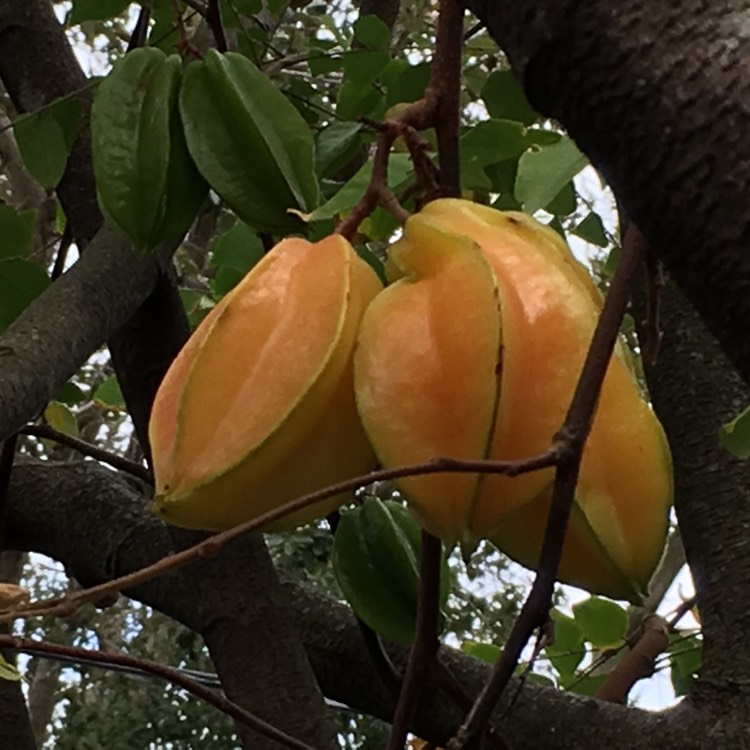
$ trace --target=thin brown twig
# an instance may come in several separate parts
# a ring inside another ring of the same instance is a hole
[[[47,654],[66,658],[73,662],[83,659],[89,662],[95,662],[103,667],[110,665],[126,666],[153,675],[178,686],[261,735],[270,739],[291,750],[316,750],[312,746],[291,736],[261,719],[227,698],[223,693],[205,686],[176,669],[154,662],[117,653],[93,650],[7,635],[0,635],[0,646],[24,653]]]
[[[439,643],[438,639],[440,611],[440,575],[442,548],[440,540],[423,530],[421,536],[419,591],[415,638],[411,648],[409,658],[398,701],[386,750],[402,750],[405,745],[409,728],[417,702],[436,655]]]
[[[411,476],[439,473],[497,473],[509,476],[516,476],[556,465],[561,455],[558,445],[553,445],[549,450],[527,459],[504,461],[481,460],[468,461],[445,458],[437,458],[425,463],[372,472],[317,490],[228,530],[215,534],[192,546],[173,554],[163,557],[152,564],[110,581],[59,597],[36,601],[22,607],[0,613],[0,622],[26,617],[48,615],[68,616],[85,604],[99,600],[103,596],[132,588],[185,565],[195,560],[217,554],[225,545],[273,522],[284,516],[336,495],[349,492],[377,481],[385,481]]]
[[[70,222],[66,222],[60,242],[60,244],[51,274],[51,280],[54,281],[63,274],[69,250],[73,240],[72,228]]]
[[[657,359],[662,337],[660,322],[661,299],[665,283],[664,272],[661,262],[648,250],[645,255],[644,264],[646,270],[647,284],[646,314],[642,329],[641,348],[641,355],[645,368],[655,365]]]
[[[644,255],[644,242],[640,233],[629,229],[611,286],[600,315],[569,409],[556,440],[560,447],[561,457],[557,467],[551,502],[539,564],[533,585],[490,676],[457,734],[448,744],[448,750],[463,750],[477,745],[495,707],[511,676],[530,637],[546,620],[551,606],[555,580],[577,482],[584,445],[592,424],[601,388],[627,306],[631,284]]]
[[[21,434],[54,441],[67,446],[81,453],[134,476],[153,486],[153,476],[147,467],[94,445],[77,437],[63,433],[47,425],[25,425],[18,433]]]
[[[228,50],[228,46],[219,8],[219,0],[209,0],[206,8],[205,19],[211,30],[216,44],[216,48],[219,52],[223,53]]]

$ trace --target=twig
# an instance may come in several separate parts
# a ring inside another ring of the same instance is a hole
[[[440,181],[443,194],[447,196],[460,196],[459,122],[464,20],[464,7],[456,0],[441,0],[436,36],[436,51],[432,63],[430,86],[430,95],[435,101],[435,111],[434,118],[440,167]]]
[[[259,734],[293,750],[316,750],[312,746],[293,737],[261,719],[227,698],[222,693],[205,686],[176,669],[154,662],[116,653],[92,650],[7,635],[0,635],[0,646],[24,653],[48,654],[73,660],[84,659],[89,662],[96,662],[105,668],[109,664],[124,666],[159,677],[178,686],[206,702]]]
[[[53,282],[63,274],[67,257],[73,238],[72,230],[70,222],[66,222],[60,242],[60,246],[57,253],[51,275]]]
[[[152,2],[142,2],[139,15],[128,44],[126,52],[130,52],[134,49],[144,46],[147,36],[151,14],[151,8]]]
[[[601,388],[618,335],[620,323],[626,311],[630,286],[644,254],[644,243],[639,233],[628,230],[619,263],[593,335],[580,377],[562,427],[556,438],[561,454],[556,473],[552,497],[539,564],[535,581],[488,680],[457,734],[448,744],[448,750],[463,750],[476,744],[515,668],[523,650],[535,629],[542,626],[546,620],[551,606],[554,585],[577,481],[584,445],[592,424]]]
[[[99,600],[103,596],[132,588],[183,566],[192,561],[217,554],[225,545],[250,533],[282,517],[333,496],[354,490],[377,481],[384,481],[410,476],[439,473],[497,473],[509,476],[516,476],[556,465],[560,458],[559,447],[555,446],[532,458],[507,461],[495,461],[487,460],[467,461],[445,458],[437,458],[425,463],[372,472],[317,490],[228,530],[215,534],[192,546],[171,555],[166,556],[150,565],[110,581],[60,597],[37,601],[10,611],[0,613],[0,622],[32,616],[52,615],[69,616],[84,604]]]
[[[421,536],[419,592],[415,638],[410,651],[409,659],[397,705],[386,750],[403,750],[414,711],[426,677],[428,676],[439,645],[438,637],[440,610],[440,574],[442,547],[440,540],[423,530]]]
[[[46,425],[26,425],[18,432],[21,434],[54,441],[72,448],[83,454],[137,477],[150,485],[153,485],[153,478],[149,469],[138,463],[117,455],[74,436],[68,435]]]
[[[624,703],[630,691],[637,681],[650,676],[654,674],[656,660],[668,647],[669,624],[659,615],[650,615],[641,624],[641,636],[632,648],[608,675],[606,679],[596,692],[594,697],[607,702]]]
[[[668,624],[671,630],[674,630],[681,619],[696,605],[697,597],[694,595],[682,602],[675,610],[671,618],[669,619]]]
[[[222,53],[228,51],[228,45],[224,29],[222,24],[219,6],[219,0],[208,0],[205,16],[205,20],[211,29],[216,45],[216,49]]]

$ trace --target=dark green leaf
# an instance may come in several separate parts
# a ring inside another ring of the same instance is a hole
[[[61,179],[67,161],[68,149],[63,131],[57,120],[45,109],[40,112],[20,117],[14,124],[14,134],[25,165],[33,177],[46,189],[53,189]]]
[[[336,112],[338,117],[343,120],[355,120],[362,116],[374,116],[376,109],[381,108],[383,103],[383,97],[379,91],[371,85],[363,85],[351,80],[345,80],[339,89],[338,94]]]
[[[314,169],[313,142],[310,130],[298,112],[268,78],[247,59],[236,53],[221,54],[210,49],[202,62],[192,63],[186,68],[180,93],[180,109],[190,152],[199,169],[210,185],[240,218],[259,231],[280,232],[300,230],[299,220],[288,209],[310,211],[318,203],[318,184]]]
[[[564,186],[553,200],[548,203],[544,208],[547,212],[552,214],[556,217],[569,215],[575,211],[577,207],[577,193],[573,182],[571,181]]]
[[[462,164],[467,166],[472,165],[483,167],[510,159],[516,159],[525,151],[526,143],[524,128],[522,124],[508,120],[493,119],[479,123],[468,130],[460,139]]]
[[[592,596],[572,607],[575,619],[585,639],[598,648],[611,648],[622,644],[628,626],[628,617],[625,609],[611,600],[596,596]]]
[[[357,245],[355,248],[357,253],[376,273],[384,286],[388,284],[388,281],[385,272],[384,263],[365,245]]]
[[[125,410],[125,402],[118,382],[115,376],[110,376],[100,384],[93,394],[93,399],[96,404],[103,408],[115,411],[121,411]]]
[[[360,199],[369,182],[372,171],[372,162],[368,161],[332,198],[313,212],[307,217],[308,221],[316,221],[331,218],[352,208]],[[403,182],[412,170],[412,166],[408,154],[392,154],[389,162],[388,179],[389,186],[393,187]]]
[[[354,25],[354,37],[364,46],[372,50],[383,50],[387,48],[390,38],[390,32],[387,25],[375,15],[367,15],[358,19]]]
[[[361,142],[360,132],[362,127],[360,123],[348,122],[335,122],[322,130],[316,140],[316,155],[315,159],[317,173],[321,176],[330,176],[346,162],[357,150]]]
[[[214,277],[211,281],[211,287],[216,298],[219,299],[225,295],[230,291],[241,281],[245,274],[237,269],[227,266],[222,266],[218,268]]]
[[[569,138],[563,138],[556,143],[548,146],[534,146],[520,156],[515,186],[515,196],[527,212],[533,213],[550,203],[560,191],[587,163],[586,158]]]
[[[572,692],[588,696],[594,696],[607,679],[607,674],[599,674],[597,675],[578,675],[565,679],[561,680],[561,686]]]
[[[361,86],[368,84],[376,78],[388,65],[390,58],[387,52],[381,51],[352,50],[344,55],[343,64],[346,80]]]
[[[77,385],[72,381],[68,381],[60,390],[54,399],[68,405],[76,405],[84,402],[88,398],[85,392]]]
[[[130,0],[73,0],[72,5],[72,11],[70,17],[70,24],[79,24],[86,21],[106,20],[121,15],[130,6]]]
[[[310,72],[313,77],[321,76],[342,69],[344,60],[342,55],[338,53],[332,53],[327,50],[314,47],[309,50],[307,62]]]
[[[591,210],[587,215],[572,231],[571,233],[590,243],[602,247],[607,247],[608,241],[603,223],[599,215]]]
[[[395,78],[391,84],[387,84],[386,106],[389,107],[402,102],[413,102],[419,100],[423,95],[430,78],[430,66],[426,63],[421,63],[416,65],[406,66]]]
[[[231,268],[244,274],[248,272],[264,255],[263,245],[257,234],[243,222],[237,222],[235,225],[218,237],[212,248],[212,261],[214,265]]]
[[[575,620],[556,610],[551,615],[554,622],[554,643],[546,647],[545,651],[553,666],[561,676],[572,675],[575,671],[585,655],[584,640],[581,630]]]
[[[0,204],[0,260],[14,258],[27,258],[32,248],[37,216],[37,210],[27,210],[19,212],[7,205]]]
[[[491,117],[515,120],[528,125],[535,121],[538,117],[538,113],[531,107],[520,84],[511,70],[493,72],[487,80],[481,92],[481,96]]]
[[[47,274],[41,266],[33,262],[22,259],[13,258],[0,260],[0,330],[5,328],[42,292],[47,288],[50,282]]]
[[[731,421],[722,425],[719,430],[719,438],[722,445],[738,457],[742,458],[746,458],[750,457],[750,405]]]

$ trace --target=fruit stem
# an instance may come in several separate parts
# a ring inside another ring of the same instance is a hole
[[[441,540],[422,530],[420,557],[420,582],[415,639],[412,645],[402,687],[393,720],[391,732],[386,750],[403,750],[414,710],[422,688],[430,672],[439,644],[438,640],[440,609],[440,575],[442,548]]]

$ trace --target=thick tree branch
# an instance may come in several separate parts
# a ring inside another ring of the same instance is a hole
[[[508,56],[536,109],[559,120],[606,178],[667,269],[720,341],[745,380],[750,383],[750,338],[747,334],[747,321],[750,317],[750,214],[747,210],[747,195],[750,188],[750,141],[742,136],[750,129],[750,112],[748,108],[750,36],[743,21],[750,12],[749,0],[680,0],[656,4],[643,0],[623,4],[620,0],[536,0],[520,3],[491,0],[462,0],[482,20]]]
[[[63,561],[78,579],[91,584],[131,571],[175,550],[175,541],[166,526],[146,512],[144,500],[114,473],[89,463],[80,465],[21,465],[14,471],[7,537],[19,548],[36,550]],[[394,698],[377,677],[355,621],[348,609],[306,588],[291,586],[292,611],[282,603],[263,601],[236,572],[256,562],[247,556],[245,540],[238,540],[212,559],[200,560],[183,569],[141,585],[128,594],[203,633],[243,603],[242,618],[263,618],[266,606],[282,606],[282,613],[296,621],[317,677],[326,696],[389,721],[394,707]],[[501,720],[495,718],[493,725],[515,750],[545,747],[551,750],[588,750],[605,746],[614,750],[658,748],[665,750],[703,750],[712,747],[708,738],[716,726],[699,708],[689,705],[681,712],[654,714],[617,706],[527,683],[511,711]],[[421,700],[411,729],[437,744],[446,742],[462,718],[451,703],[430,692]],[[444,649],[441,656],[469,694],[476,694],[487,677],[487,667],[469,656]],[[254,643],[247,630],[235,655],[255,667]],[[739,708],[733,725],[731,716],[726,717],[726,731],[744,731],[744,711]],[[405,663],[405,649],[393,649],[389,653],[401,668]],[[510,690],[494,717],[502,716],[514,691]]]
[[[750,633],[750,608],[748,604],[748,581],[750,577],[750,492],[747,463],[733,456],[719,444],[718,430],[721,423],[732,418],[750,402],[750,390],[732,367],[720,347],[675,285],[670,283],[663,293],[661,314],[664,333],[657,364],[646,372],[654,406],[665,427],[673,455],[675,482],[675,506],[687,557],[694,578],[704,637],[702,679],[708,684],[721,684],[747,695],[750,690],[750,655],[743,645]]]

